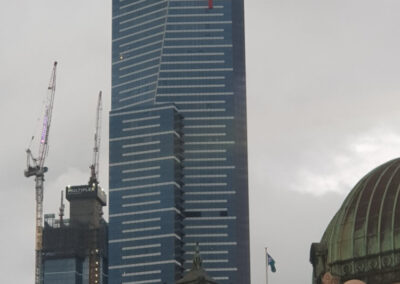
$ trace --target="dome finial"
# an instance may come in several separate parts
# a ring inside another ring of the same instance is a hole
[[[202,261],[199,251],[199,244],[200,243],[196,242],[195,255],[194,253],[193,262],[193,269],[200,269],[202,266]]]

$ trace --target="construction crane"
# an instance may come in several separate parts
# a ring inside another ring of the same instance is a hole
[[[96,111],[96,125],[94,137],[94,143],[93,154],[92,163],[90,167],[91,171],[91,175],[90,177],[89,184],[93,184],[93,183],[97,184],[100,182],[98,181],[99,175],[99,153],[101,138],[101,131],[102,109],[102,93],[100,90],[98,97],[98,99]]]
[[[96,112],[96,125],[94,137],[94,143],[92,163],[90,167],[91,171],[89,183],[90,187],[96,188],[96,190],[101,190],[99,184],[99,155],[101,136],[101,127],[102,105],[102,93],[100,90],[98,97]],[[98,228],[92,228],[92,233],[90,245],[89,250],[89,284],[96,284],[100,283],[101,274],[100,263],[101,262],[99,253],[98,232]]]
[[[36,206],[36,234],[35,257],[35,284],[42,284],[42,255],[43,215],[43,195],[44,173],[47,172],[48,168],[44,166],[49,147],[49,134],[51,122],[54,99],[56,83],[56,72],[57,62],[54,63],[48,88],[45,104],[45,110],[43,120],[43,125],[42,129],[38,155],[36,159],[29,148],[26,150],[27,156],[27,168],[24,172],[25,177],[35,176]]]

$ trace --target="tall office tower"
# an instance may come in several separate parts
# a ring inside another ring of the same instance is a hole
[[[109,278],[111,283],[175,283],[191,265],[197,241],[202,251],[204,270],[219,283],[250,284],[249,259],[249,224],[248,199],[245,74],[243,0],[113,0],[112,79],[112,109],[110,115],[110,167]]]
[[[63,204],[60,208],[60,219],[55,219],[55,214],[46,214],[45,218],[43,234],[43,284],[52,284],[57,283],[62,284],[79,284],[90,283],[107,284],[107,269],[108,265],[107,260],[107,225],[105,221],[102,217],[102,207],[106,205],[106,195],[98,184],[86,185],[79,186],[69,186],[66,190],[66,197],[70,203],[70,219],[63,219]]]

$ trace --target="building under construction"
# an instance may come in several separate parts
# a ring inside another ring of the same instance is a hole
[[[23,174],[27,177],[35,176],[35,188],[36,210],[35,219],[36,223],[35,246],[35,284],[106,284],[108,276],[107,269],[108,264],[107,241],[107,224],[102,217],[103,213],[102,207],[106,205],[106,195],[99,185],[99,155],[101,131],[102,92],[99,93],[96,114],[96,128],[94,138],[93,159],[90,167],[91,171],[90,179],[87,184],[78,186],[67,186],[66,191],[66,198],[70,203],[70,219],[64,219],[63,193],[61,197],[60,216],[57,220],[54,214],[46,214],[43,227],[43,209],[44,175],[48,169],[45,165],[45,161],[49,148],[49,135],[55,94],[57,62],[54,62],[44,106],[43,126],[40,138],[38,156],[34,156],[30,148],[35,136],[33,136],[27,151],[27,167]]]
[[[43,284],[57,283],[62,284],[83,284],[87,283],[92,284],[104,284],[108,283],[107,262],[107,223],[102,217],[103,214],[102,207],[106,205],[106,195],[98,184],[89,182],[89,184],[78,186],[68,186],[66,189],[66,198],[70,204],[70,219],[63,219],[64,206],[62,200],[60,209],[59,218],[55,218],[55,214],[46,214],[43,231],[42,268],[42,274]]]

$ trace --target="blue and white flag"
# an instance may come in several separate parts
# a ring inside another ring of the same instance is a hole
[[[275,261],[267,252],[267,266],[270,266],[271,267],[271,271],[275,273],[276,272]],[[267,268],[268,270],[268,267]]]

